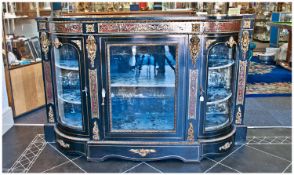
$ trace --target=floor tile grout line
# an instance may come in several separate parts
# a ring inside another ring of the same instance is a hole
[[[128,171],[133,169],[144,163],[145,162],[141,162],[139,163],[136,165],[135,165],[132,167],[128,169],[121,173],[125,173],[128,172]]]
[[[292,145],[292,143],[246,143],[246,145]]]
[[[275,141],[277,138],[278,137],[274,137],[274,139],[270,142],[268,143],[272,144],[274,140]]]
[[[282,173],[286,173],[284,172],[292,165],[292,161],[282,172]]]
[[[157,168],[145,162],[144,162],[146,165],[152,168],[160,173],[164,174],[163,173],[163,172]]]
[[[28,169],[27,172],[29,171],[37,159],[43,151],[47,144],[46,141],[44,145],[43,145],[41,150],[39,151],[38,151],[37,155],[36,155],[31,163],[31,164]]]
[[[49,170],[55,169],[55,168],[70,162],[69,160],[67,161],[66,161],[58,165],[52,167],[48,169],[43,171],[42,173],[44,173]],[[80,156],[72,159],[71,160],[73,161],[83,156]]]
[[[282,143],[288,139],[288,137],[287,137],[280,143]]]
[[[52,145],[50,144],[49,144],[51,147],[60,153],[65,157],[67,158],[65,159],[67,159],[72,163],[75,165],[84,172],[87,173],[84,169],[79,166],[65,155],[60,151]]]
[[[233,170],[239,173],[243,173],[239,171],[238,170],[226,165],[216,161],[208,157],[204,157],[212,161],[217,163],[218,164]]]
[[[292,162],[286,159],[275,155],[267,152],[254,147],[247,145],[246,146],[256,150],[264,153],[272,156],[280,159],[288,162]]]

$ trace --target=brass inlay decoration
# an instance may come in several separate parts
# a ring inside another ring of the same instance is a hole
[[[89,56],[91,66],[94,67],[94,63],[96,55],[96,44],[95,37],[93,35],[89,35],[86,41],[87,45],[86,43],[86,47],[88,52],[88,58]]]
[[[99,102],[98,97],[98,91],[97,74],[97,69],[93,69],[95,70],[89,70],[89,80],[90,92],[91,102],[91,106],[92,118],[99,118],[99,110],[98,106]]]
[[[95,29],[94,24],[86,24],[86,31],[87,33],[91,32],[95,32]]]
[[[190,50],[191,60],[192,58],[192,63],[195,64],[199,53],[200,51],[200,38],[199,40],[198,36],[195,35],[191,37],[190,40],[189,46]]]
[[[235,21],[220,21],[204,22],[204,33],[219,33],[230,32],[228,33],[235,32],[239,32],[241,28],[241,21],[237,20],[233,20]]]
[[[59,40],[58,38],[55,38],[53,44],[55,48],[58,48],[63,45]]]
[[[217,40],[214,39],[209,39],[207,40],[205,46],[207,50],[211,44]]]
[[[39,22],[39,30],[46,30],[46,23],[44,22]]]
[[[232,144],[232,142],[228,142],[223,145],[224,146],[219,147],[220,152],[222,150],[227,150],[229,147],[230,149],[230,147]]]
[[[42,50],[46,56],[47,52],[48,54],[49,48],[50,42],[49,42],[46,32],[42,32],[40,37],[41,41],[40,41],[42,48]]]
[[[242,105],[244,101],[245,90],[246,86],[246,75],[247,61],[239,61],[238,83],[237,88],[238,86],[237,95],[237,106],[238,104]]]
[[[246,55],[247,50],[248,51],[250,39],[249,36],[249,31],[246,31],[246,30],[242,32],[241,46],[242,52],[243,50],[243,55]],[[244,56],[243,57],[244,59]]]
[[[57,33],[82,33],[82,23],[68,23],[65,22],[61,23],[51,23],[49,24],[50,28],[51,31],[55,31]]]
[[[70,145],[66,143],[62,140],[60,139],[55,140],[58,142],[61,147],[66,148],[70,148]]]
[[[156,150],[152,149],[131,149],[128,151],[139,154],[140,156],[144,157],[151,153],[156,153]]]
[[[54,117],[54,113],[52,107],[53,106],[49,106],[48,113],[48,119],[50,123],[54,123],[55,122]]]
[[[244,20],[243,23],[243,28],[247,29],[251,28],[251,21],[249,20]]]
[[[238,112],[236,114],[236,118],[235,123],[237,124],[241,124],[242,120],[242,116],[241,109],[242,108],[238,107]]]
[[[95,121],[94,124],[92,132],[93,136],[93,140],[100,140],[99,131],[97,121]]]
[[[237,44],[233,37],[234,36],[230,36],[229,40],[225,43],[231,48],[236,44]]]
[[[192,32],[194,32],[199,33],[200,31],[200,23],[192,23]]]
[[[72,40],[72,43],[73,41],[76,45],[77,43],[77,47],[78,46],[80,50],[82,50],[81,41],[79,40]]]
[[[198,74],[197,70],[190,70],[189,73],[189,105],[188,103],[189,107],[189,119],[196,119],[196,106],[197,90],[197,78]]]
[[[192,122],[190,122],[189,125],[188,131],[188,135],[187,140],[192,143],[193,141],[194,143],[194,130]]]

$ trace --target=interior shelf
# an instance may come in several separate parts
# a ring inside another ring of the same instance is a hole
[[[205,131],[210,131],[220,129],[224,127],[228,124],[230,120],[229,121],[228,115],[222,114],[208,114],[206,115],[205,126]]]
[[[56,63],[55,65],[57,65],[55,66],[61,69],[70,70],[77,71],[80,69],[77,67],[66,66],[60,65]]]
[[[224,102],[225,101],[226,101],[231,98],[232,94],[232,92],[230,90],[222,88],[208,88],[207,93],[208,98],[207,103],[207,105],[210,105]]]
[[[221,59],[215,60],[211,59],[210,61],[209,59],[208,67],[209,65],[209,70],[221,69],[230,67],[231,66],[234,64],[234,60],[228,59]]]
[[[69,89],[71,90],[63,90],[63,92],[62,93],[58,93],[58,98],[63,101],[68,103],[75,104],[81,104],[80,90],[75,90]]]

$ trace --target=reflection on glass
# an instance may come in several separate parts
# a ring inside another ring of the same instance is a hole
[[[61,121],[66,126],[79,129],[82,129],[82,114],[81,103],[80,80],[79,76],[78,57],[78,53],[73,46],[67,44],[63,44],[59,49],[54,48],[56,75],[58,102],[58,110]]]
[[[175,94],[176,60],[176,46],[172,45],[147,45],[128,45],[124,46],[112,45],[109,48],[110,71],[111,115],[111,130],[174,130],[175,122],[174,115]]]
[[[207,100],[206,111],[205,126],[205,130],[208,131],[219,129],[225,127],[230,121],[231,111],[230,107],[232,102],[232,68],[234,64],[234,60],[232,58],[232,49],[228,47],[224,44],[216,44],[210,51],[208,57],[208,77]]]

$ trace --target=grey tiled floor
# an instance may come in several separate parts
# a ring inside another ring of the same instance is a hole
[[[249,173],[254,172],[273,173],[292,172],[291,143],[291,129],[285,129],[277,128],[275,129],[249,129],[248,134],[248,139],[246,144],[234,147],[228,154],[217,157],[206,157],[199,163],[183,163],[182,161],[174,159],[149,162],[139,162],[116,159],[111,159],[101,162],[88,162],[84,156],[76,155],[67,155],[57,150],[55,143],[45,143],[46,145],[42,151],[35,160],[31,160],[32,166],[28,169],[28,173],[52,172],[83,173],[105,172],[116,173],[133,173],[137,172],[152,173],[200,173],[204,172],[211,173],[217,172],[226,173]],[[3,172],[7,172],[13,165],[16,160],[21,156],[23,152],[30,143],[36,137],[43,133],[42,127],[15,126],[3,136]]]

